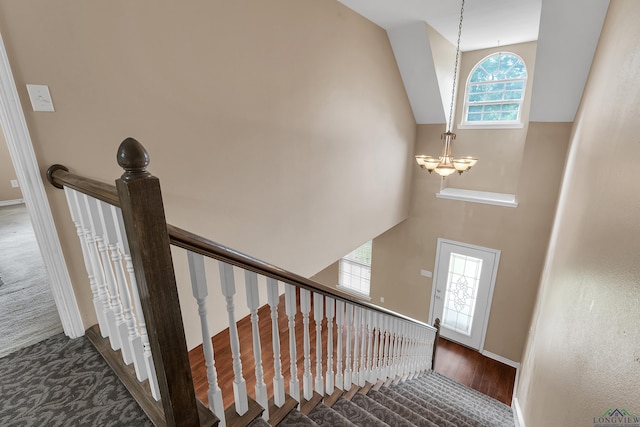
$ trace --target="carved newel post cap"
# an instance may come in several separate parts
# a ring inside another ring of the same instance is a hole
[[[134,177],[146,176],[151,175],[145,170],[150,161],[149,155],[143,145],[133,138],[129,137],[124,140],[120,145],[117,154],[117,162],[125,171],[121,179],[130,179]]]

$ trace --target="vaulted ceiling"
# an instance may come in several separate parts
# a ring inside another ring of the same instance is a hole
[[[537,40],[530,121],[555,122],[572,122],[581,98],[608,6],[610,0],[466,0],[465,4],[461,46],[462,52]],[[444,123],[446,106],[440,88],[429,41],[430,34],[425,23],[454,45],[457,40],[461,1],[447,0],[337,0],[386,30],[416,119],[417,124]]]

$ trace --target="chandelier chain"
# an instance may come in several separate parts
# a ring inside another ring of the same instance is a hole
[[[462,30],[463,16],[465,0],[462,0],[459,25],[458,31],[457,46],[455,62],[454,69],[452,90],[450,107],[449,116],[448,127],[448,131],[452,131],[453,125],[452,126],[453,114],[453,110],[455,99],[456,82],[457,76],[458,67],[460,50],[461,30]]]

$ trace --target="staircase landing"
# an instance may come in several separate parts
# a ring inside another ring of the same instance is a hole
[[[513,389],[515,381],[516,369],[493,359],[487,357],[476,351],[440,337],[438,344],[438,353],[436,357],[435,371],[445,376],[495,399],[507,405],[511,405]]]

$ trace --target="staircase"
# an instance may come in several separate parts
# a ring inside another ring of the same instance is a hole
[[[514,427],[514,421],[511,408],[498,401],[436,373],[432,372],[411,380],[391,382],[387,385],[380,382],[373,386],[369,385],[362,388],[355,388],[341,396],[331,404],[329,399],[305,410],[303,405],[301,411],[294,409],[277,426],[319,426],[323,427],[340,426],[380,426],[469,427],[473,426],[494,427]],[[259,417],[248,425],[254,427],[271,425]]]
[[[415,425],[438,426],[513,426],[512,414],[509,407],[432,372],[439,328],[421,322],[366,302],[166,223],[159,180],[148,172],[149,153],[136,140],[129,138],[122,142],[117,157],[125,172],[113,186],[72,174],[65,166],[52,165],[46,173],[51,184],[64,190],[82,250],[97,321],[87,332],[87,336],[156,426],[258,426],[263,425],[378,426]],[[182,309],[196,310],[200,321],[206,383],[201,390],[207,395],[197,398],[185,339]],[[221,299],[226,306],[228,329],[226,342],[214,345],[209,328],[207,298]],[[187,258],[193,301],[179,301],[173,255]],[[252,329],[239,336],[236,304],[246,304]],[[218,372],[215,359],[229,361],[227,369]],[[251,354],[243,354],[241,346],[241,341],[251,342]],[[244,283],[244,295],[238,294],[236,282]],[[271,313],[260,321],[260,309]],[[243,365],[253,367],[253,373],[243,371]],[[279,312],[285,315],[279,323]]]

